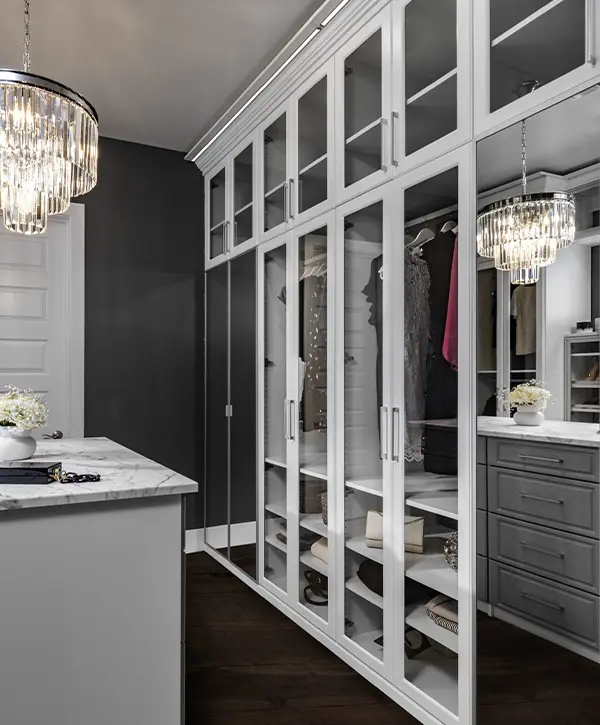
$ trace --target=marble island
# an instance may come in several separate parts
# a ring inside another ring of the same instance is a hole
[[[199,489],[195,482],[106,438],[86,438],[81,439],[48,440],[39,442],[33,462],[48,463],[61,462],[63,471],[81,474],[99,473],[102,479],[98,482],[64,484],[56,483],[45,485],[15,484],[0,484],[0,512],[15,509],[110,501],[194,493]],[[1,465],[10,467],[9,462]]]
[[[566,421],[546,420],[541,426],[518,426],[511,418],[503,417],[494,417],[480,416],[477,420],[477,433],[480,435],[538,442],[600,448],[600,426],[596,424]]]

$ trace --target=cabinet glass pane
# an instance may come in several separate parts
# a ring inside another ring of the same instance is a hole
[[[344,102],[345,172],[345,185],[350,186],[382,168],[382,32],[380,28],[350,55],[345,60]]]
[[[328,134],[327,77],[324,77],[298,100],[298,207],[300,213],[309,209],[327,200],[328,156],[327,158]]]
[[[266,232],[286,221],[285,215],[287,168],[287,117],[285,113],[264,130],[264,179],[265,213],[264,226]]]
[[[567,383],[568,389],[566,394],[565,419],[579,422],[594,423],[600,423],[600,335],[596,333],[569,337],[566,344],[567,354]],[[598,280],[598,260],[592,257],[592,273]],[[595,303],[598,304],[598,296]]]
[[[404,457],[404,553],[405,679],[456,715],[458,711],[458,638],[457,634],[458,600],[458,576],[444,552],[458,527],[457,427],[458,353],[458,211],[447,213],[448,208],[458,209],[458,169],[454,168],[405,190],[404,285],[404,405],[397,418],[403,422],[400,432]]]
[[[234,193],[234,245],[236,246],[252,238],[253,234],[253,161],[253,146],[251,144],[234,159],[234,179],[233,183]]]
[[[537,350],[536,328],[537,324],[537,302],[538,290],[536,284],[528,285],[514,285],[510,284],[510,388],[536,378]]]
[[[209,250],[211,259],[225,252],[225,238],[226,196],[226,173],[224,168],[210,180],[209,220],[210,236],[210,245]]]
[[[383,404],[383,242],[383,203],[379,202],[345,217],[344,224],[344,463],[345,487],[345,605],[346,635],[367,652],[379,659],[383,660],[383,559],[382,524],[384,512],[383,487],[383,471],[380,447],[380,414]]]
[[[412,0],[405,8],[405,62],[406,130],[405,149],[406,156],[457,130],[457,25],[456,0],[447,0],[441,3],[437,0]]]
[[[299,254],[298,310],[299,399],[297,424],[299,461],[299,542],[300,602],[323,620],[328,620],[327,593],[328,578],[328,530],[323,517],[323,495],[327,490],[327,312],[327,257],[328,239],[327,226],[299,238]]]
[[[264,407],[265,472],[264,491],[265,521],[264,575],[282,590],[287,591],[287,465],[285,412],[286,408],[286,362],[286,284],[287,262],[286,246],[282,245],[264,256],[265,271],[264,324],[265,344]]]
[[[492,268],[478,270],[477,281],[477,377],[478,384],[477,395],[478,415],[488,415],[495,416],[497,412],[496,390],[497,386],[497,286],[498,274],[496,270]]]
[[[563,0],[559,3],[536,0],[490,0],[490,108],[492,112],[509,104],[524,93],[527,82],[536,81],[541,85],[545,85],[586,63],[586,0]]]

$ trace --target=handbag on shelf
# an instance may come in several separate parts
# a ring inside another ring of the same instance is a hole
[[[367,512],[366,525],[366,530],[365,534],[367,547],[372,548],[383,548],[383,515],[381,512],[374,510],[370,510]]]
[[[303,574],[308,584],[304,587],[303,594],[304,600],[309,604],[316,606],[326,606],[328,603],[328,578],[316,571],[308,568]]]
[[[405,539],[404,548],[406,552],[422,554],[424,549],[424,518],[416,516],[404,516],[404,537]],[[366,545],[370,548],[383,548],[383,514],[378,511],[371,510],[367,512],[366,527]]]
[[[322,519],[324,524],[327,525],[328,523],[328,495],[326,489],[321,495],[321,505]],[[344,493],[344,497],[346,498],[351,495],[354,491],[346,489]]]
[[[321,494],[326,490],[326,483],[323,481],[315,481],[305,480],[300,482],[299,505],[299,514],[316,514],[322,512]]]
[[[458,635],[458,605],[457,601],[443,594],[433,597],[426,605],[426,610],[429,617],[439,626]]]

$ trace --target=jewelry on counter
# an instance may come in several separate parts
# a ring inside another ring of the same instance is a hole
[[[79,474],[72,472],[67,472],[60,470],[52,476],[54,480],[59,483],[74,483],[95,482],[99,482],[101,478],[100,474]]]

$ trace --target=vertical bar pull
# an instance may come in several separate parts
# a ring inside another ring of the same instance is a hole
[[[388,166],[386,162],[387,160],[387,142],[387,128],[388,122],[387,118],[381,118],[381,170],[386,173],[388,172]]]
[[[289,422],[290,440],[293,441],[295,440],[296,423],[296,401],[290,399],[289,404]]]
[[[388,410],[387,406],[382,406],[380,409],[380,425],[379,429],[380,439],[380,457],[383,461],[388,459]]]
[[[289,407],[289,400],[285,398],[284,403],[284,435],[286,440],[290,440],[290,433],[289,424],[290,420]]]
[[[391,139],[392,161],[392,166],[397,167],[399,166],[399,162],[396,156],[397,136],[397,126],[399,118],[399,114],[396,110],[392,112],[391,133]]]
[[[289,184],[287,180],[284,184],[284,223],[289,222]]]
[[[392,460],[399,463],[400,457],[400,410],[397,406],[392,409]]]
[[[294,201],[294,186],[295,182],[293,178],[289,178],[289,201],[288,203],[290,219],[294,219],[295,210]]]

